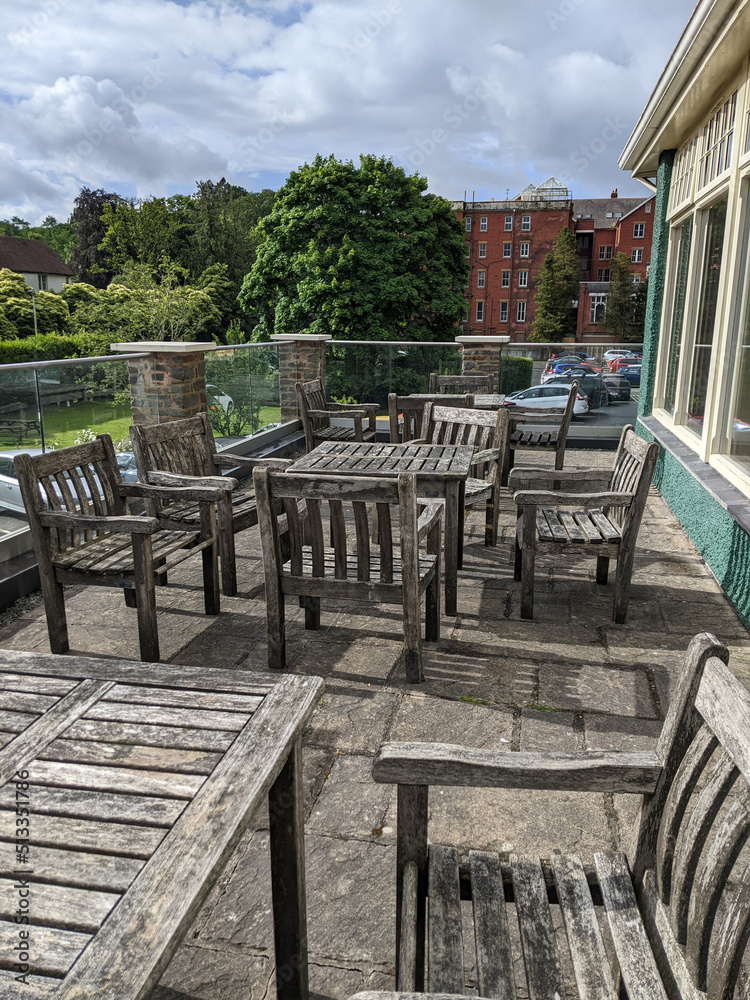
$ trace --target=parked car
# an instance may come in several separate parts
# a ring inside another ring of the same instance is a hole
[[[540,380],[542,384],[557,376],[567,373],[569,371],[575,371],[579,374],[586,375],[600,375],[599,371],[590,365],[579,361],[563,362],[553,366],[551,369],[545,369]]]
[[[610,373],[618,373],[624,365],[636,364],[642,362],[642,355],[637,353],[630,353],[630,354],[618,356],[610,361],[609,366]]]
[[[564,361],[570,359],[577,359],[584,362],[589,362],[596,363],[596,357],[584,350],[577,350],[573,351],[564,351],[550,355],[550,361],[554,360],[556,362]]]
[[[602,357],[604,362],[608,363],[618,357],[629,356],[634,353],[632,349],[611,349],[603,353]]]
[[[0,508],[22,513],[26,513],[19,485],[14,473],[14,460],[17,455],[25,453],[32,455],[42,454],[42,449],[21,449],[15,450],[0,451]]]
[[[609,389],[610,401],[629,401],[631,398],[631,385],[630,380],[619,374],[603,374],[603,380]]]
[[[563,409],[567,404],[571,386],[563,383],[552,385],[534,386],[508,395],[504,401],[504,405],[510,407],[518,405],[530,408],[558,408]],[[590,408],[589,400],[587,396],[579,391],[576,395],[573,412],[575,416],[588,413]]]
[[[116,459],[121,478],[124,483],[134,483],[138,481],[138,478],[134,454],[131,452],[117,452]]]
[[[232,398],[222,390],[216,386],[211,384],[206,384],[206,390],[207,404],[209,408],[212,406],[221,408],[225,413],[229,414],[234,409],[234,403]]]
[[[639,363],[637,364],[631,364],[620,367],[618,373],[629,380],[631,386],[640,386],[641,370],[642,365]]]
[[[570,369],[561,375],[555,376],[546,382],[544,386],[552,386],[565,383],[569,384],[574,380],[578,382],[579,391],[588,397],[590,410],[609,405],[609,391],[603,379],[597,374],[589,374],[580,370]]]

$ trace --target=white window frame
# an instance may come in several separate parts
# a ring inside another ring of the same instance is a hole
[[[597,317],[596,315],[597,309],[600,305],[606,307],[607,293],[591,293],[589,297],[590,298],[589,309],[589,325],[598,325]]]
[[[631,263],[642,263],[643,249],[641,248],[633,248],[631,251]]]
[[[521,230],[528,233],[531,229],[531,215],[522,215]]]
[[[528,277],[529,273],[528,270],[519,270],[518,275],[518,288],[524,288],[528,287]]]
[[[513,215],[506,215],[504,222],[504,232],[512,232],[513,228]]]
[[[512,256],[512,243],[508,242],[503,242],[503,259],[510,259]]]
[[[486,270],[478,270],[477,275],[477,288],[485,288],[486,274]]]
[[[526,307],[527,305],[526,300],[521,300],[517,302],[517,310],[516,321],[519,323],[526,323]]]
[[[472,216],[466,216],[464,220],[465,224],[465,232],[471,232],[472,226]]]
[[[503,270],[501,273],[501,288],[510,288],[510,270]]]
[[[633,239],[641,239],[645,238],[645,223],[633,223]]]
[[[479,300],[476,304],[476,310],[475,314],[476,318],[476,322],[484,322],[484,301]]]
[[[528,258],[530,255],[530,243],[526,242],[521,242],[519,250],[519,256],[522,258]]]
[[[499,320],[500,323],[508,323],[508,301],[500,301]]]
[[[480,217],[479,228],[479,232],[487,232],[487,223],[488,221],[486,216]]]
[[[485,259],[487,255],[487,242],[480,242],[478,245],[478,255],[479,259]]]

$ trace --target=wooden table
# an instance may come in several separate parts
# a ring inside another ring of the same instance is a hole
[[[444,496],[446,504],[445,537],[445,613],[452,616],[457,614],[457,572],[462,562],[464,503],[465,483],[469,472],[473,451],[472,446],[392,444],[346,442],[324,442],[286,470],[297,473],[313,473],[380,478],[396,478],[400,472],[412,472],[417,474],[420,495]]]
[[[483,394],[474,394],[474,408],[481,409],[497,410],[503,405],[506,395],[495,393]],[[413,393],[408,396],[415,399],[423,398],[427,400],[433,401],[434,396],[427,394]],[[447,406],[456,405],[451,403],[451,395],[447,393],[443,395],[444,401],[443,405]]]
[[[303,1000],[308,992],[300,738],[323,689],[321,678],[268,675],[206,667],[173,666],[0,650],[0,999],[141,1000],[150,994],[258,806],[268,797],[275,941],[278,997]],[[29,926],[15,919],[28,914]]]

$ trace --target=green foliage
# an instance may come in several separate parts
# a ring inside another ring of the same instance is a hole
[[[42,292],[34,293],[21,275],[4,268],[0,272],[0,340],[11,340],[17,337],[33,337],[35,332],[34,312],[36,308],[36,331],[40,334],[58,333],[63,334],[68,331],[70,318],[68,307],[64,299],[56,293]]]
[[[428,182],[417,175],[408,176],[388,159],[361,155],[359,166],[320,156],[292,173],[277,195],[273,211],[258,223],[259,251],[238,298],[260,336],[304,330],[309,333],[328,333],[339,339],[448,339],[463,314],[465,281],[468,271],[463,233],[448,202],[424,193]]]
[[[580,264],[575,236],[565,227],[557,236],[551,253],[546,256],[536,280],[535,301],[535,311],[532,330],[529,335],[529,340],[540,342],[554,341],[575,330],[575,313],[572,303],[579,296]]]
[[[31,361],[52,360],[59,360],[65,358],[89,356],[88,346],[80,336],[61,336],[52,334],[36,337],[11,340],[0,342],[0,364],[22,363]]]
[[[0,220],[0,236],[8,236],[26,239],[36,239],[43,240],[66,264],[71,262],[75,241],[75,226],[71,221],[64,223],[59,223],[54,216],[47,216],[40,226],[33,227],[25,220],[15,217],[10,220]]]
[[[106,264],[99,246],[105,235],[105,228],[101,217],[106,205],[113,206],[122,201],[116,193],[107,193],[100,189],[92,191],[84,186],[75,201],[71,221],[75,229],[75,245],[73,250],[71,263],[76,273],[77,279],[103,289],[110,283],[112,275]]]
[[[251,348],[237,351],[218,351],[206,357],[206,386],[213,385],[231,398],[231,405],[222,406],[217,399],[207,399],[207,413],[213,429],[218,436],[238,436],[252,433],[260,427],[261,410],[278,403],[276,353],[271,348]]]
[[[500,392],[506,395],[530,387],[533,379],[533,363],[532,358],[512,357],[503,357],[501,363]]]
[[[633,286],[630,262],[626,254],[618,253],[612,258],[610,278],[604,314],[601,320],[601,325],[616,338],[617,342],[639,342],[643,340],[647,288],[645,283],[641,283],[637,286]]]

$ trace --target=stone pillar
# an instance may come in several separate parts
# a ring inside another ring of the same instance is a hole
[[[329,335],[295,334],[277,334],[270,338],[278,343],[279,373],[279,390],[281,413],[281,421],[294,420],[299,419],[296,396],[295,383],[299,381],[308,381],[319,377],[325,385],[325,367],[326,345],[333,338]]]
[[[462,375],[492,375],[494,379],[494,388],[496,392],[500,392],[500,377],[501,351],[504,345],[510,342],[510,336],[459,336],[454,339],[462,350]]]
[[[215,345],[201,342],[143,342],[110,344],[113,352],[146,355],[127,359],[133,424],[152,425],[195,415],[206,409],[205,352],[215,350]]]

